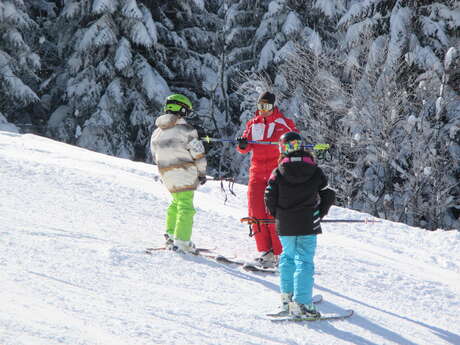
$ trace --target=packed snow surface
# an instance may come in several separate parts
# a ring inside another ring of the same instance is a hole
[[[169,194],[159,180],[155,166],[107,156],[32,135],[0,132],[0,345],[40,345],[67,344],[72,345],[201,344],[379,344],[460,344],[460,232],[431,232],[388,221],[372,224],[324,224],[316,258],[315,294],[322,294],[325,301],[318,306],[323,313],[354,309],[355,315],[344,321],[276,324],[264,318],[265,313],[276,309],[279,299],[277,276],[242,271],[239,267],[227,266],[205,258],[160,251],[151,256],[144,254],[144,247],[162,245],[166,210],[170,200]],[[248,229],[238,220],[246,214],[246,186],[235,184],[233,196],[224,182],[225,193],[219,181],[210,181],[196,192],[196,214],[193,239],[198,246],[212,248],[222,254],[250,260],[256,255],[254,239],[248,237]],[[370,219],[369,215],[334,206],[327,218]]]

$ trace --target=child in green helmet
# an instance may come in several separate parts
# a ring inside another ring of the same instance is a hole
[[[151,151],[159,170],[163,182],[171,194],[173,199],[167,210],[166,227],[166,245],[168,249],[184,252],[195,252],[195,246],[191,241],[193,218],[196,211],[193,204],[194,192],[198,186],[206,182],[206,162],[204,146],[198,137],[197,131],[186,122],[185,118],[192,110],[192,103],[186,96],[179,94],[174,94],[167,97],[164,109],[165,113],[156,119],[156,128],[151,138]]]

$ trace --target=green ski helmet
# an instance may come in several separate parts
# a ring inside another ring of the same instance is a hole
[[[192,110],[192,104],[190,100],[185,96],[181,94],[172,94],[166,98],[164,109],[165,112],[173,113],[182,116],[187,116]]]

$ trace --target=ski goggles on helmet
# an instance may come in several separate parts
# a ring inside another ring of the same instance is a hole
[[[175,100],[168,100],[164,108],[164,111],[171,111],[175,112],[180,113],[183,115],[188,115],[191,111],[190,107],[186,104]]]
[[[269,111],[273,110],[274,105],[269,103],[257,103],[257,109],[260,111]]]
[[[280,142],[279,145],[279,150],[281,154],[285,154],[286,155],[296,151],[300,151],[302,148],[302,141],[300,140],[289,140],[291,141],[284,142]]]

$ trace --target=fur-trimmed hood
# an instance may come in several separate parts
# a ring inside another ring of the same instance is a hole
[[[178,116],[173,114],[167,113],[162,115],[161,115],[156,119],[155,124],[158,127],[164,130],[165,129],[171,128],[175,126],[177,122],[182,118]]]

